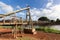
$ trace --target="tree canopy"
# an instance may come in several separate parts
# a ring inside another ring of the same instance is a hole
[[[48,21],[50,20],[46,17],[41,17],[37,20],[40,21]]]
[[[60,22],[60,20],[58,19],[56,19],[56,22]]]

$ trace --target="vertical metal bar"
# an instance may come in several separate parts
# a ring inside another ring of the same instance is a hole
[[[16,13],[14,15],[14,20],[13,18],[14,22],[14,26],[15,24],[14,31],[14,38],[17,38],[17,27],[18,25],[17,24]]]
[[[20,17],[20,21],[21,33],[22,35],[22,26],[23,24],[22,17]]]
[[[18,25],[16,24],[15,23],[14,32],[14,38],[17,38],[17,29]]]
[[[29,23],[31,26],[32,29],[33,27],[33,23],[31,18],[30,9],[28,9],[29,17]]]
[[[13,21],[14,19],[14,24],[16,24],[16,20],[17,22],[16,17],[16,13],[14,13],[14,17]]]
[[[16,39],[17,37],[17,23],[16,26],[16,30],[15,28],[16,32]]]
[[[28,16],[26,12],[26,23],[28,21],[27,18],[27,17]]]
[[[3,16],[3,24],[5,24],[5,16]]]

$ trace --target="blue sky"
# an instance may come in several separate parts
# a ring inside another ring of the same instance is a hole
[[[56,20],[58,17],[60,20],[60,10],[59,12],[60,8],[60,0],[0,0],[0,14],[2,14],[13,11],[18,10],[22,8],[25,8],[27,4],[28,5],[31,7],[30,10],[31,16],[33,21],[34,20],[38,20],[39,17],[44,16],[45,16],[52,20]],[[24,19],[24,14],[25,16],[24,12],[25,11],[18,13],[17,16],[22,16]]]
[[[22,7],[26,7],[27,4],[30,5],[31,8],[36,7],[37,8],[41,8],[45,6],[47,4],[48,0],[0,0],[1,1],[5,3],[14,7],[14,8],[18,5]]]

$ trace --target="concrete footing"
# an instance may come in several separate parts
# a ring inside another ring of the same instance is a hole
[[[32,34],[36,34],[37,33],[35,29],[35,28],[31,29],[24,29],[24,33]]]

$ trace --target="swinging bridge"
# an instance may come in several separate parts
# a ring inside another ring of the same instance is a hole
[[[33,22],[32,23],[31,14],[30,14],[30,7],[29,6],[25,8],[23,8],[19,10],[17,10],[13,12],[7,13],[6,14],[0,14],[0,18],[3,18],[3,20],[2,21],[0,21],[0,25],[15,25],[15,27],[12,29],[13,30],[12,33],[14,35],[14,37],[17,37],[16,33],[17,34],[17,28],[19,24],[19,26],[22,27],[24,25],[29,27],[30,26],[30,28],[28,30],[31,29],[31,32],[33,32],[34,35],[34,32],[35,32],[35,28],[33,27]],[[23,21],[21,16],[19,20],[17,20],[17,16],[16,16],[16,13],[26,10],[28,12],[26,13],[26,20],[24,21]],[[5,20],[5,17],[11,16],[10,15],[14,15],[14,17],[11,20],[7,21]],[[28,18],[28,17],[30,17]],[[27,31],[27,30],[25,29]],[[14,34],[13,33],[14,33]]]

